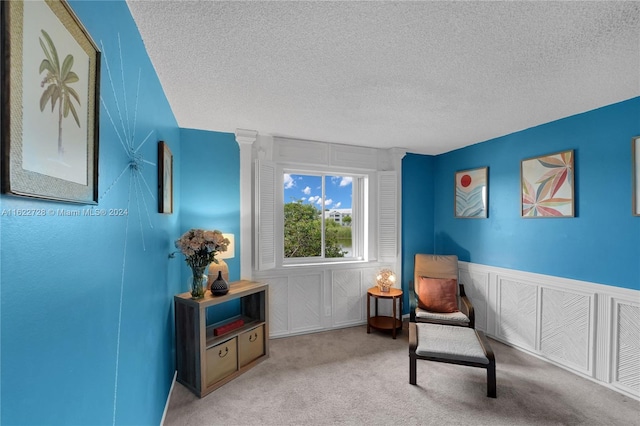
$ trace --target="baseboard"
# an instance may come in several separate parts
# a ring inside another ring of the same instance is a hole
[[[163,426],[165,420],[169,405],[173,389],[176,382],[177,375],[177,371],[175,371],[174,374],[172,381],[171,386],[169,390],[163,413],[160,424],[160,426]]]

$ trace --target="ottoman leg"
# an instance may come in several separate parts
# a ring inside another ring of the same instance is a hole
[[[409,381],[411,385],[416,385],[416,363],[417,365],[416,350],[418,345],[417,338],[417,327],[415,322],[409,322],[409,355],[410,361],[409,370]]]
[[[495,360],[491,360],[487,368],[487,396],[493,398],[497,398],[496,385],[496,377]]]
[[[417,360],[415,356],[410,355],[410,366],[409,370],[410,375],[409,380],[410,384],[414,385],[418,384],[416,382],[416,374]]]
[[[475,330],[479,342],[489,362],[486,368],[487,370],[487,396],[492,398],[496,398],[496,371],[495,356],[493,351],[485,335],[480,330]]]

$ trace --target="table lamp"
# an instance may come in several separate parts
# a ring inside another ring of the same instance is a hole
[[[391,287],[393,287],[396,280],[395,274],[389,269],[383,269],[377,274],[376,279],[377,285],[381,292],[389,292]]]
[[[222,235],[229,240],[229,243],[226,251],[220,252],[215,256],[215,259],[218,260],[218,263],[213,262],[209,265],[208,276],[208,281],[207,285],[209,289],[212,282],[217,279],[219,271],[225,281],[229,282],[229,271],[228,266],[224,260],[227,259],[234,258],[234,253],[235,249],[234,244],[234,234],[229,234],[223,233]]]

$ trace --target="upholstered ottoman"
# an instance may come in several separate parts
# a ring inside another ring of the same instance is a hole
[[[409,331],[410,384],[416,385],[416,368],[417,360],[427,360],[483,368],[487,370],[487,397],[496,398],[496,379],[494,354],[485,335],[481,331],[470,328],[426,323],[419,323],[409,322]]]

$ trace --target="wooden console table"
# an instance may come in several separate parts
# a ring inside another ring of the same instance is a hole
[[[231,283],[229,292],[223,296],[212,296],[208,290],[203,299],[193,300],[188,292],[174,296],[175,314],[177,380],[201,398],[268,358],[269,354],[268,303],[268,284],[244,280]],[[206,325],[207,309],[215,309],[216,305],[236,299],[240,300],[241,314],[216,324]],[[214,335],[214,329],[242,319],[243,325],[220,335]]]

